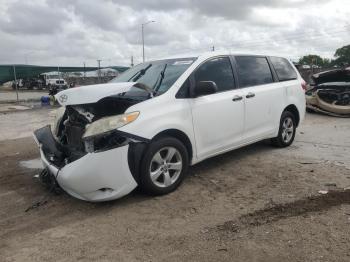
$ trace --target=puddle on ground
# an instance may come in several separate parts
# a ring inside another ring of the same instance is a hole
[[[43,167],[42,162],[40,158],[36,158],[38,159],[27,160],[25,161],[21,161],[19,162],[20,166],[25,168],[32,169],[42,169]]]

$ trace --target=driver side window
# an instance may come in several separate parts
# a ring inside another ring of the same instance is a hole
[[[195,83],[202,81],[211,81],[215,82],[218,88],[218,92],[221,92],[231,90],[235,88],[235,84],[234,79],[233,72],[230,60],[228,57],[219,57],[210,60],[201,65],[195,72],[194,75]]]

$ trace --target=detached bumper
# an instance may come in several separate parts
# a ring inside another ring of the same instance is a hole
[[[34,138],[38,145],[40,150],[41,157],[44,167],[48,169],[50,173],[54,175],[59,185],[69,194],[77,198],[88,201],[106,201],[116,199],[124,196],[131,192],[137,185],[130,171],[128,163],[128,151],[129,145],[124,146],[101,152],[89,153],[78,159],[60,168],[55,165],[50,159],[50,153],[48,148],[53,151],[57,150],[56,146],[46,143],[52,143],[53,137],[49,128],[45,127],[34,132]]]

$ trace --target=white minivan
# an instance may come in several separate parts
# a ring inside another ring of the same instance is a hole
[[[272,143],[279,147],[289,146],[293,141],[297,127],[304,118],[305,110],[305,83],[291,62],[281,57],[211,52],[200,56],[173,58],[146,62],[133,67],[107,84],[93,85],[64,90],[55,96],[61,107],[58,111],[54,125],[44,127],[35,131],[34,136],[39,148],[45,169],[40,176],[42,181],[61,188],[72,196],[89,201],[104,201],[119,198],[129,193],[138,186],[146,193],[156,195],[169,193],[176,189],[184,179],[189,165],[193,165],[208,158],[265,139],[271,139]]]

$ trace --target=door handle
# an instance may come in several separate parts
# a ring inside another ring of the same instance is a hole
[[[237,95],[233,97],[232,101],[239,101],[243,99],[243,98],[244,97],[240,96]]]
[[[249,92],[246,96],[246,98],[251,98],[255,97],[255,94],[251,92]]]

